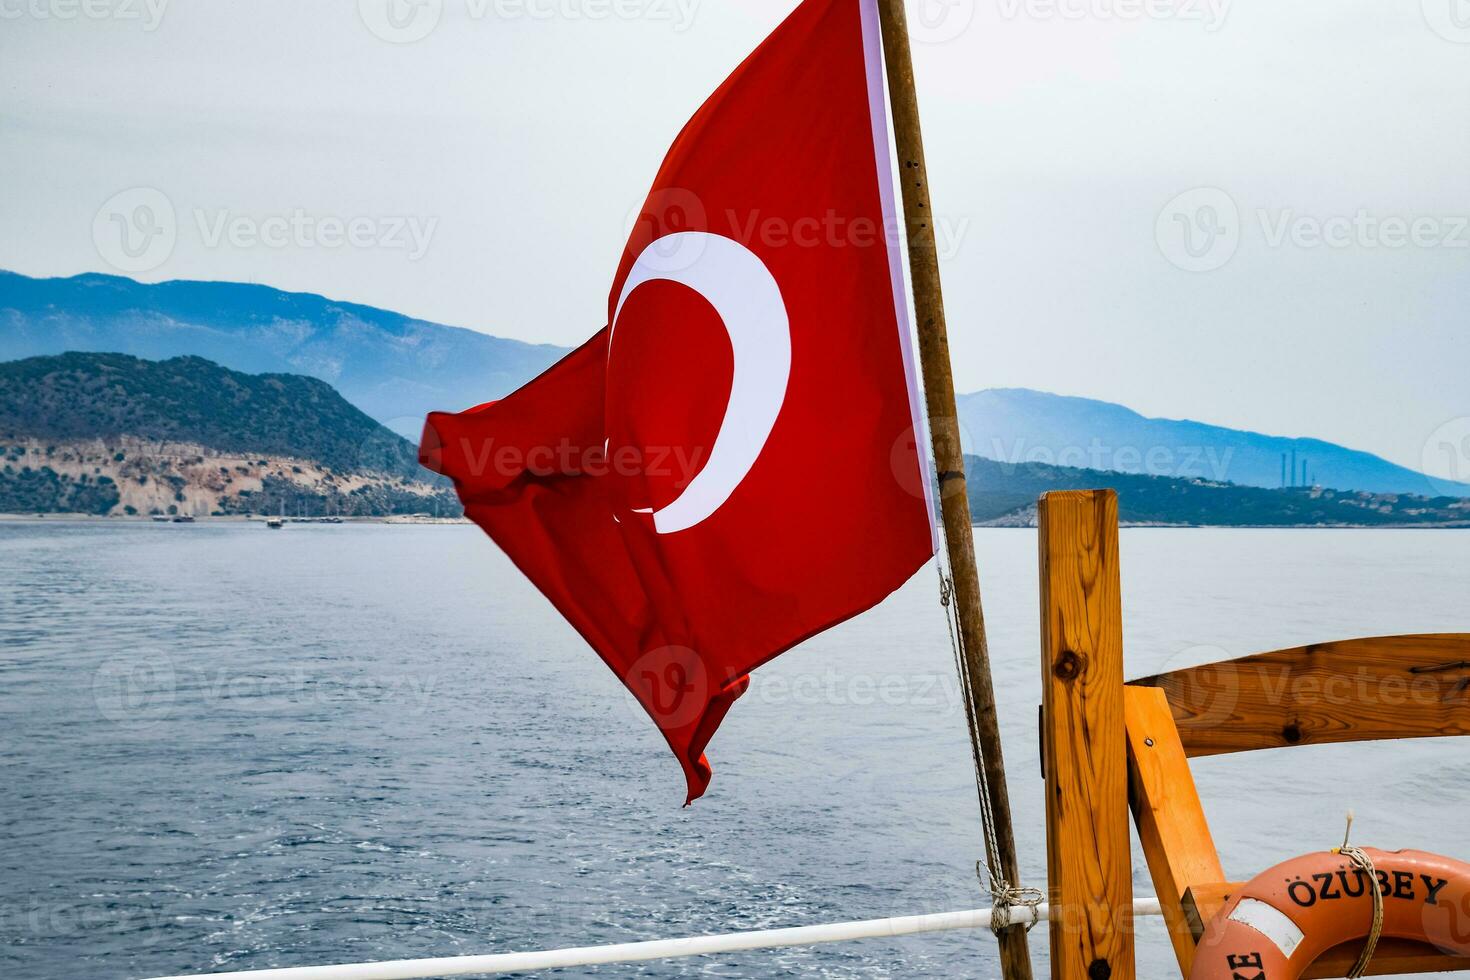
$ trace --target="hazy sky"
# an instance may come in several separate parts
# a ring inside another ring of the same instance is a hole
[[[959,387],[1024,386],[1123,402],[1145,413],[1331,439],[1446,475],[1470,476],[1470,9],[1467,0],[924,0],[910,9]],[[673,135],[707,94],[794,4],[782,0],[0,0],[0,266],[36,276],[136,268],[138,277],[249,280],[363,302],[510,337],[573,345],[603,326],[609,285],[630,222]],[[106,207],[118,193],[131,214],[141,202],[172,230],[172,249],[127,256]]]

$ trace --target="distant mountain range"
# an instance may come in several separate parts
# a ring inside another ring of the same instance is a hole
[[[535,376],[566,353],[565,348],[519,342],[360,305],[256,285],[179,281],[151,285],[120,277],[94,274],[39,280],[0,270],[0,361],[73,350],[119,352],[155,360],[193,354],[237,371],[303,374],[326,381],[359,409],[403,435],[416,439],[424,415],[433,410],[458,410],[503,395]],[[1376,456],[1320,440],[1264,435],[1191,421],[1147,418],[1121,405],[1024,389],[991,389],[959,397],[959,410],[968,452],[1008,463],[1029,461],[1074,468],[1196,479],[1268,488],[1281,488],[1283,455],[1291,472],[1284,483],[1383,493],[1470,496],[1470,484],[1434,479]]]
[[[92,274],[40,280],[0,270],[0,361],[72,351],[118,352],[154,360],[186,355],[203,357],[236,371],[290,373],[326,380],[359,409],[400,432],[416,438],[424,415],[430,410],[460,410],[506,394],[559,359],[566,350],[548,345],[534,345],[416,319],[376,308],[250,284],[184,281],[145,284],[123,277]]]
[[[365,515],[459,511],[448,482],[418,467],[415,446],[371,419],[319,379],[283,374],[247,375],[192,356],[152,362],[121,354],[71,353],[0,363],[0,513],[59,512],[204,515],[241,513]]]
[[[1434,496],[1470,496],[1470,484],[1437,479],[1364,452],[1316,439],[1272,436],[1184,420],[1148,418],[1121,405],[1024,389],[991,389],[958,397],[958,406],[966,452],[1007,463],[1034,462],[1077,468],[1214,481],[1266,488],[1313,485],[1335,489]],[[1283,479],[1283,455],[1289,472],[1295,464],[1296,478]]]

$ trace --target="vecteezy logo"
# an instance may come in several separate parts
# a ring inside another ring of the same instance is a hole
[[[171,255],[177,241],[177,223],[173,204],[165,194],[155,188],[139,187],[120,192],[103,204],[94,217],[93,240],[100,256],[118,270],[129,273],[147,272],[163,264]]]
[[[641,249],[654,245],[660,261],[660,271],[669,272],[687,268],[698,260],[703,251],[701,238],[681,235],[686,232],[704,232],[708,227],[707,213],[702,201],[693,191],[678,187],[660,187],[652,191],[645,201],[628,213],[624,230],[631,246]]]
[[[419,41],[426,37],[437,27],[443,12],[443,0],[358,0],[359,15],[365,26],[377,37],[390,43],[403,44]]]
[[[921,43],[938,44],[953,40],[963,34],[972,23],[976,13],[975,0],[919,0],[913,8],[913,18],[909,25],[911,38]]]
[[[1188,708],[1193,723],[1200,725],[1218,724],[1231,718],[1239,702],[1241,682],[1240,667],[1230,663],[1233,655],[1223,648],[1211,645],[1195,645],[1178,650],[1161,665],[1155,677],[1161,677],[1179,671],[1170,693],[1170,699]]]
[[[1438,427],[1425,443],[1422,453],[1422,471],[1428,475],[1431,488],[1435,494],[1447,496],[1464,496],[1463,484],[1470,483],[1470,415],[1451,420]]]
[[[1470,44],[1470,0],[1420,0],[1425,21],[1435,33],[1452,42],[1466,44]]]
[[[106,720],[117,723],[150,725],[166,719],[172,711],[175,697],[176,679],[171,661],[162,655],[148,658],[117,658],[100,665],[93,677],[93,698],[99,712]]]
[[[1239,245],[1241,228],[1238,208],[1230,195],[1221,189],[1202,187],[1187,191],[1173,198],[1159,213],[1155,229],[1156,241],[1164,257],[1178,268],[1193,272],[1206,272],[1219,269],[1231,260]]]
[[[637,699],[629,701],[629,710],[636,715],[652,714],[664,729],[675,729],[695,722],[704,711],[712,692],[708,670],[694,649],[672,644],[644,653],[628,668],[625,681]]]

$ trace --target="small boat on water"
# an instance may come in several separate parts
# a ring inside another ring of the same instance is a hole
[[[284,520],[278,517],[266,518],[265,526],[270,529],[281,529],[284,525]]]
[[[151,520],[156,523],[169,523],[171,519],[168,515],[158,514],[151,515]]]
[[[195,523],[195,517],[187,515],[178,515],[171,518],[172,523]]]

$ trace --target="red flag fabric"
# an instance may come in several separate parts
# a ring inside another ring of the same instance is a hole
[[[608,327],[535,380],[505,398],[458,414],[431,413],[420,450],[423,464],[453,478],[467,512],[569,620],[652,716],[686,771],[688,802],[703,794],[712,773],[703,751],[732,703],[748,688],[750,671],[802,640],[870,607],[903,583],[934,553],[934,522],[927,470],[916,447],[918,399],[901,276],[876,12],[873,0],[806,0],[721,86],[689,122],[666,157],[619,265],[609,298]]]

